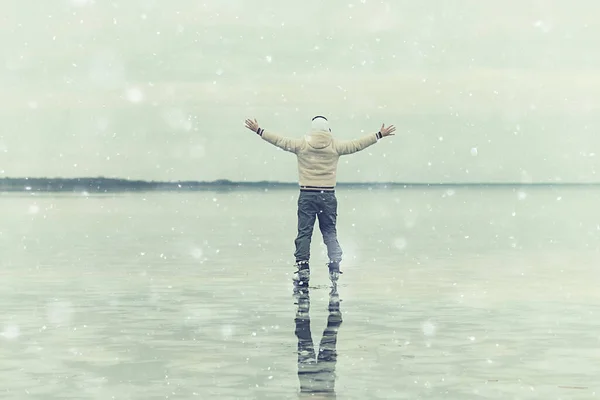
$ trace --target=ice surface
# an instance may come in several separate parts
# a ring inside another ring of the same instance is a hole
[[[37,196],[34,203],[42,210],[52,210],[47,219],[31,218],[22,197],[4,197],[0,217],[3,222],[2,280],[0,334],[0,387],[20,396],[28,390],[46,398],[178,397],[261,398],[295,398],[299,387],[295,300],[291,283],[296,222],[296,189],[240,192],[149,193],[112,196]],[[544,398],[591,398],[600,370],[596,358],[598,323],[598,229],[600,192],[574,189],[528,189],[527,201],[521,201],[515,189],[463,189],[451,199],[444,188],[394,190],[338,190],[339,238],[344,254],[339,290],[342,321],[337,333],[336,390],[338,398],[363,399],[376,392],[383,398],[407,397],[464,398],[476,393],[489,398],[535,398],[540,392]],[[317,225],[313,241],[310,296],[312,338],[317,349],[329,320],[327,259],[316,244],[321,240]],[[197,257],[209,258],[200,266]],[[64,381],[49,377],[68,376]],[[576,390],[558,386],[585,387]]]

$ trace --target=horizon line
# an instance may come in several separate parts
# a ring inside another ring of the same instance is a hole
[[[123,183],[144,184],[172,185],[176,184],[197,185],[226,185],[233,186],[256,185],[281,186],[299,186],[298,181],[277,181],[261,180],[255,181],[222,179],[218,179],[210,181],[202,180],[154,180],[96,176],[82,176],[80,177],[0,177],[0,181],[43,181],[49,183],[53,181],[69,182],[94,181],[117,182]],[[343,181],[336,183],[336,186],[383,186],[387,185],[396,186],[599,186],[600,182],[547,181],[531,182],[501,181],[473,181],[469,182],[453,181],[444,182],[412,181]]]

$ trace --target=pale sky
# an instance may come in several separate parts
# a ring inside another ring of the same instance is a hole
[[[2,0],[0,8],[0,177],[55,177],[98,176],[154,180],[298,180],[295,156],[276,149],[243,127],[244,118],[255,117],[263,128],[297,138],[306,133],[313,115],[328,116],[335,136],[348,139],[377,131],[383,122],[397,125],[397,134],[356,155],[341,158],[338,181],[475,182],[597,182],[600,159],[600,5],[597,0],[506,0],[498,1],[466,0],[373,1],[179,0]]]

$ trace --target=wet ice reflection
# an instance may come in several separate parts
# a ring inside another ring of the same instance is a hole
[[[347,253],[339,286],[343,315],[330,306],[326,261],[316,254],[311,273],[310,299],[292,295],[290,255],[296,215],[287,208],[292,191],[254,192],[89,196],[71,195],[4,198],[0,218],[9,229],[0,228],[0,310],[0,398],[86,399],[139,398],[297,399],[336,396],[343,399],[394,398],[594,398],[597,392],[600,299],[598,293],[598,195],[573,191],[529,190],[525,201],[512,190],[460,191],[444,198],[445,189],[369,193],[363,190],[341,195],[347,210],[376,201],[400,199],[397,207],[381,214],[349,213],[340,218],[340,238]],[[44,212],[45,218],[32,217],[27,207],[34,203]],[[405,225],[406,217],[417,216],[409,230]],[[248,214],[246,204],[261,204]]]
[[[295,333],[298,340],[298,375],[300,386],[300,392],[307,395],[320,394],[330,398],[335,398],[335,370],[337,359],[337,336],[342,320],[339,295],[336,289],[331,290],[329,296],[327,323],[317,351],[315,349],[310,323],[310,289],[306,288],[295,291],[296,304]]]

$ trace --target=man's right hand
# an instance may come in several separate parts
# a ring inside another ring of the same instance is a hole
[[[392,136],[396,134],[392,133],[395,132],[396,128],[392,125],[385,127],[385,124],[382,124],[382,126],[380,130],[382,137]]]
[[[256,119],[252,120],[253,119],[246,119],[245,123],[245,127],[248,129],[254,131],[252,132],[257,132],[259,128],[259,127],[258,123]]]

